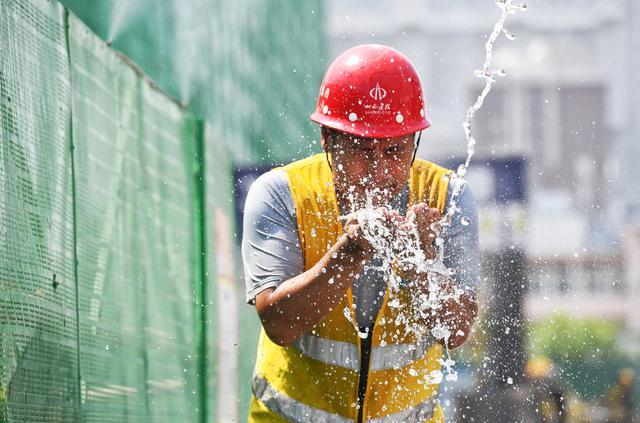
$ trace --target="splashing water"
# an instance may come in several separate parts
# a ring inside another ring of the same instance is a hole
[[[471,124],[475,114],[479,110],[497,78],[507,76],[503,70],[490,70],[494,42],[502,32],[509,41],[515,38],[504,26],[507,16],[526,10],[526,4],[514,4],[512,0],[496,0],[496,4],[502,12],[485,45],[485,59],[482,69],[474,71],[474,75],[485,80],[485,85],[481,93],[467,111],[463,125],[466,140],[467,154],[465,162],[449,176],[451,182],[457,182],[454,186],[449,203],[449,208],[442,218],[430,227],[436,236],[435,240],[436,256],[432,259],[427,258],[420,245],[418,230],[411,212],[401,225],[382,209],[373,207],[373,198],[381,193],[375,189],[366,193],[366,206],[357,212],[357,219],[363,231],[364,236],[374,249],[376,255],[383,263],[376,269],[383,273],[390,290],[389,307],[400,307],[400,302],[395,294],[401,289],[403,283],[408,284],[403,289],[411,289],[412,295],[411,313],[399,313],[395,323],[405,327],[406,331],[413,332],[418,339],[429,339],[444,340],[446,346],[451,335],[451,329],[437,318],[437,312],[445,302],[453,300],[458,302],[464,291],[458,288],[451,288],[449,281],[453,272],[444,265],[444,244],[443,235],[452,222],[455,214],[460,211],[456,203],[464,185],[464,178],[475,150],[476,141],[471,132]],[[453,367],[455,363],[451,358],[447,347],[445,359],[441,359],[442,371],[434,371],[424,374],[425,383],[439,383],[444,378],[449,381],[456,381],[457,373]],[[421,289],[414,283],[404,281],[398,274],[397,269],[414,269],[416,273],[426,276],[427,290]],[[360,331],[351,310],[345,307],[344,314],[353,324],[362,339],[369,335]],[[430,317],[435,317],[435,323],[428,325],[419,322],[425,322]],[[469,224],[468,219],[464,218],[461,223],[465,226]]]
[[[494,27],[492,32],[485,44],[485,60],[482,69],[474,70],[474,75],[479,78],[484,79],[485,85],[481,93],[477,98],[474,104],[467,110],[465,119],[462,125],[467,143],[467,156],[465,161],[451,176],[452,180],[460,180],[460,183],[456,184],[451,197],[450,208],[442,219],[441,223],[444,230],[451,225],[454,214],[459,210],[457,207],[457,199],[463,187],[463,181],[475,150],[476,141],[471,132],[471,124],[476,112],[481,108],[486,97],[491,90],[493,83],[496,82],[496,77],[502,77],[506,76],[506,72],[502,69],[495,71],[490,70],[491,63],[493,56],[493,46],[498,36],[502,33],[510,40],[516,39],[504,26],[507,17],[514,14],[519,11],[526,11],[527,7],[525,4],[514,4],[512,0],[496,0],[496,5],[500,8],[502,12]]]

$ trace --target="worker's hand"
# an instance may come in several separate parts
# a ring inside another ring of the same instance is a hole
[[[412,218],[417,228],[420,242],[420,246],[424,253],[426,258],[430,260],[435,259],[437,251],[434,244],[439,228],[439,220],[441,216],[439,210],[436,208],[429,208],[427,203],[422,202],[411,206],[407,212],[406,221],[409,222]]]
[[[362,231],[362,228],[357,218],[357,212],[353,212],[346,216],[343,230],[348,239],[347,251],[352,252],[360,252],[367,256],[371,255],[373,251],[373,247],[371,245],[366,239]]]
[[[374,210],[365,209],[347,216],[360,223],[357,227],[361,229],[361,234],[364,239],[363,230],[369,238],[373,237],[380,240],[380,244],[384,244],[385,240],[394,239],[399,236],[398,231],[402,224],[405,222],[404,217],[394,210],[386,207],[379,207]]]

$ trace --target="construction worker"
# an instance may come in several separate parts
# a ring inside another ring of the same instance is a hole
[[[249,422],[444,421],[437,395],[443,349],[459,347],[467,337],[477,313],[474,290],[479,277],[477,218],[472,194],[465,185],[457,199],[458,212],[443,235],[445,264],[454,271],[441,287],[442,291],[462,290],[462,296],[444,301],[435,314],[426,316],[421,323],[431,325],[438,322],[447,328],[446,340],[417,335],[406,318],[416,294],[429,293],[425,275],[414,269],[398,269],[404,284],[394,293],[380,268],[380,261],[364,234],[356,212],[368,205],[384,213],[390,236],[409,221],[415,222],[424,258],[435,258],[435,224],[448,208],[455,183],[445,168],[415,158],[420,133],[430,125],[426,117],[423,92],[416,70],[406,57],[392,48],[380,45],[361,45],[343,52],[329,67],[322,83],[316,109],[310,118],[321,126],[321,141],[324,152],[267,172],[254,182],[246,198],[242,247],[249,304],[254,304],[263,325],[258,347]]]

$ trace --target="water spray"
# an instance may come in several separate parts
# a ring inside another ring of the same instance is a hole
[[[465,162],[459,166],[457,170],[450,176],[452,180],[460,180],[453,191],[449,209],[441,221],[443,230],[450,226],[454,214],[458,211],[457,204],[457,199],[462,189],[464,179],[472,157],[475,151],[476,140],[471,133],[471,123],[476,113],[482,106],[486,97],[490,91],[497,78],[506,76],[506,72],[502,69],[498,70],[490,70],[493,54],[493,46],[498,37],[502,32],[508,40],[514,40],[515,36],[509,31],[504,26],[507,17],[521,11],[526,11],[528,7],[524,4],[514,4],[512,0],[496,0],[496,5],[500,8],[502,12],[494,28],[485,45],[485,60],[482,69],[478,69],[474,71],[474,75],[480,79],[484,79],[485,83],[483,90],[474,103],[467,110],[464,122],[462,124],[467,145],[467,156]]]
[[[453,274],[444,264],[444,241],[442,236],[452,223],[455,213],[460,211],[457,205],[457,200],[464,187],[464,179],[475,149],[476,141],[472,134],[471,123],[476,113],[481,107],[497,78],[507,76],[504,70],[491,70],[493,47],[496,40],[502,34],[509,40],[516,39],[505,27],[506,17],[527,9],[525,4],[515,3],[511,0],[496,0],[496,4],[501,10],[501,14],[485,44],[485,60],[482,68],[474,71],[474,75],[485,82],[484,88],[476,100],[468,109],[462,124],[467,146],[467,156],[465,162],[449,175],[450,181],[455,183],[447,211],[438,222],[433,223],[431,228],[436,236],[434,244],[436,251],[435,259],[427,259],[421,247],[417,229],[413,217],[409,215],[404,225],[390,224],[388,214],[372,205],[376,190],[367,192],[367,202],[365,207],[357,212],[357,219],[362,228],[365,239],[369,242],[382,263],[377,270],[383,272],[391,293],[397,292],[404,282],[397,269],[414,269],[416,273],[425,275],[429,293],[420,292],[413,296],[413,308],[418,314],[399,313],[397,325],[403,324],[406,330],[413,332],[419,340],[426,338],[445,341],[446,346],[452,333],[449,327],[437,320],[435,324],[429,326],[419,323],[435,316],[444,303],[452,299],[458,301],[464,291],[458,288],[444,289]],[[423,375],[426,383],[439,383],[446,372],[445,380],[457,380],[457,375],[453,367],[455,362],[450,358],[448,347],[446,357],[440,360],[444,372],[433,372]],[[370,332],[360,332],[351,309],[345,308],[345,316],[353,323],[361,338],[366,338]],[[400,302],[390,294],[389,307],[400,307]]]

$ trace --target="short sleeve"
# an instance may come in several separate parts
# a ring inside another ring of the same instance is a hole
[[[444,265],[453,271],[453,279],[458,287],[470,293],[474,293],[479,282],[480,275],[479,227],[477,210],[474,198],[469,185],[465,182],[452,182],[448,187],[446,210],[450,208],[451,197],[456,184],[462,183],[461,190],[456,201],[459,211],[455,213],[450,226],[446,228],[443,235],[444,245]]]
[[[254,304],[256,295],[265,289],[277,286],[286,280],[298,275],[304,271],[303,255],[301,250],[294,204],[289,185],[287,173],[282,170],[273,170],[262,175],[251,185],[245,203],[243,225],[242,252],[246,289],[246,301],[250,304]]]

